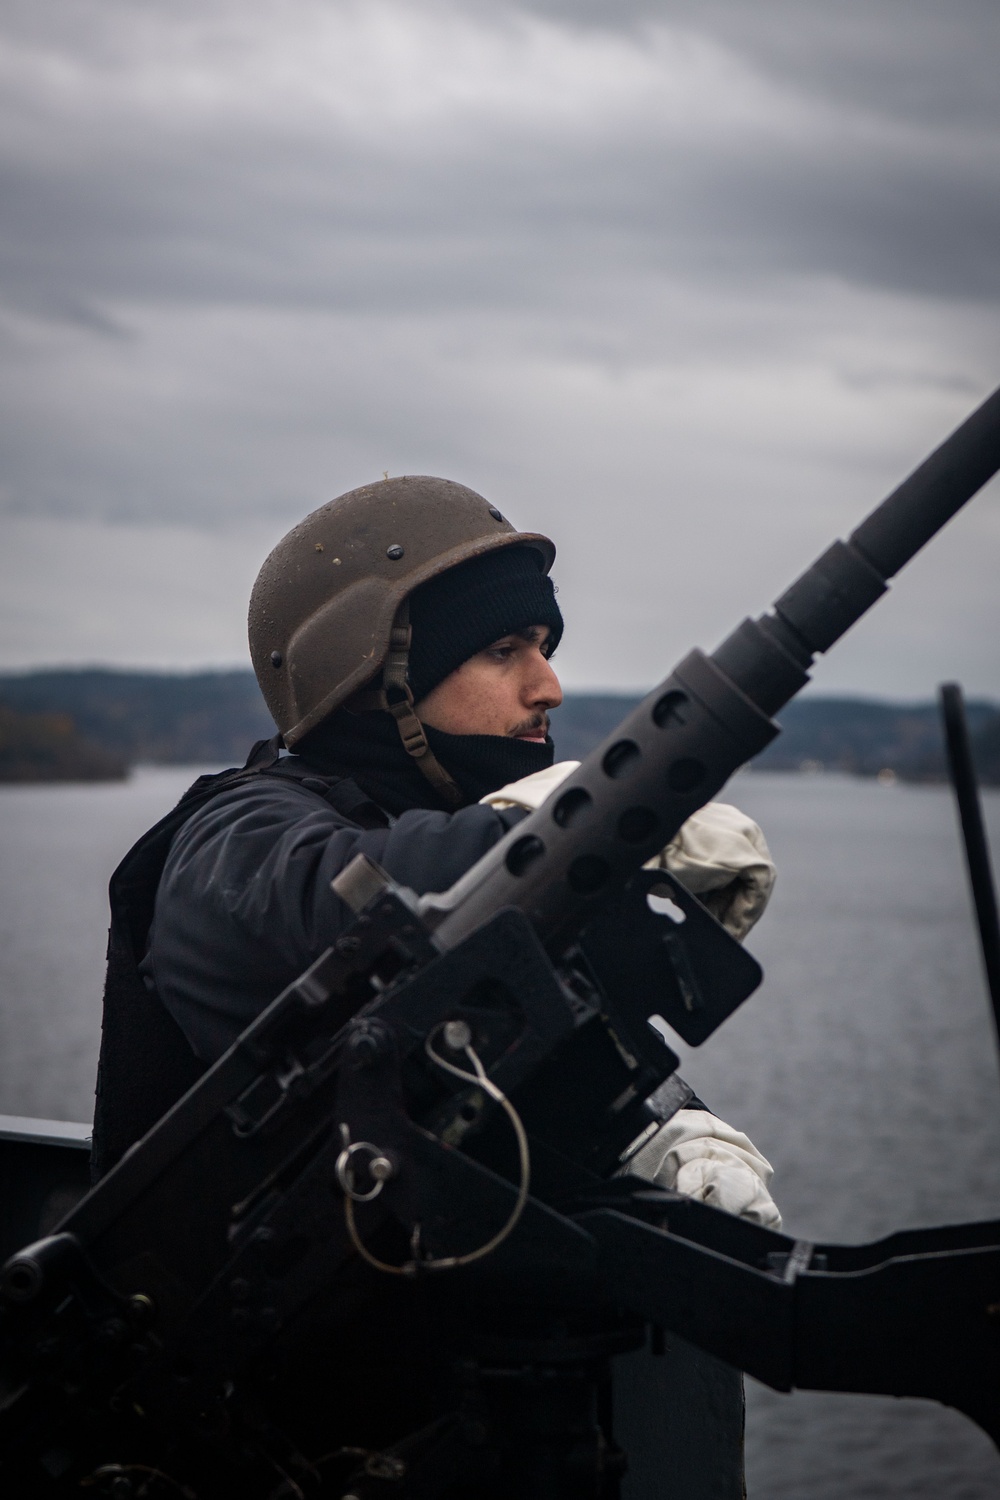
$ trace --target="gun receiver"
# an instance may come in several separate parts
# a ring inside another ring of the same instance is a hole
[[[884,594],[891,579],[1000,468],[1000,389],[991,396],[854,530],[847,542],[837,541],[757,621],[745,620],[710,656],[696,650],[686,657],[548,799],[446,893],[426,898],[423,909],[441,947],[454,945],[502,906],[515,906],[527,916],[550,952],[557,955],[594,908],[617,890],[676,833],[680,826],[780,731],[771,717],[805,685],[814,656],[825,652]]]

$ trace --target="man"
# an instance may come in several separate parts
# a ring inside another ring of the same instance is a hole
[[[563,697],[551,661],[564,627],[549,574],[555,548],[543,535],[517,532],[488,501],[457,483],[407,476],[352,491],[311,514],[278,545],[262,567],[250,605],[250,645],[259,682],[280,734],[256,748],[244,770],[201,779],[176,810],[132,850],[112,883],[112,929],[95,1136],[97,1174],[107,1169],[287,985],[334,941],[353,916],[331,890],[331,881],[357,853],[367,853],[397,881],[420,894],[447,889],[554,787],[575,763],[555,767],[547,717]],[[767,1189],[772,1169],[745,1136],[700,1107],[680,1111],[629,1161],[628,1170],[774,1227],[781,1222]],[[763,908],[774,872],[760,831],[734,809],[714,805],[690,821],[660,856],[740,937]],[[360,1337],[388,1411],[406,1408],[415,1422],[414,1381],[400,1389],[401,1372],[426,1352],[417,1336],[409,1356],[399,1358],[397,1329],[380,1356],[367,1327]]]
[[[225,782],[171,832],[145,952],[134,952],[148,997],[177,1024],[187,1046],[175,1085],[162,1053],[138,1069],[116,1044],[114,1018],[106,1016],[96,1134],[102,1171],[172,1101],[204,1066],[219,1057],[262,1009],[333,941],[351,916],[329,884],[356,853],[368,853],[397,881],[421,894],[446,889],[552,789],[575,763],[554,767],[547,715],[563,698],[551,661],[564,626],[549,573],[556,549],[545,536],[518,532],[482,496],[449,481],[409,476],[354,490],[313,512],[274,549],[257,578],[250,606],[250,647],[262,691],[291,755],[232,785]],[[746,1138],[703,1110],[682,1110],[630,1164],[634,1171],[775,1228],[781,1220],[767,1191],[771,1168]],[[689,822],[660,858],[742,937],[763,908],[774,872],[760,831],[734,809],[714,804]],[[142,1118],[120,1118],[126,1092]],[[105,1141],[108,1112],[115,1113],[114,1141]]]

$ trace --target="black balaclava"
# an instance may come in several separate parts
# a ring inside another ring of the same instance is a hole
[[[549,627],[548,654],[552,653],[564,629],[552,582],[544,572],[540,553],[528,546],[510,546],[473,559],[434,578],[413,593],[409,606],[413,631],[408,676],[416,703],[458,666],[502,636],[534,624]],[[329,773],[347,775],[385,811],[395,816],[411,807],[446,809],[445,803],[402,746],[394,720],[384,711],[353,713],[342,707],[304,737],[298,749],[304,760]],[[429,746],[471,805],[492,790],[553,764],[552,739],[542,744],[501,736],[449,734],[425,725]]]

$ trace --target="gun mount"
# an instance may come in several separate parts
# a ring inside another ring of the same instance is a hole
[[[532,1497],[615,1497],[622,1464],[602,1403],[609,1357],[655,1321],[774,1386],[928,1395],[961,1409],[1000,1442],[1000,1223],[911,1232],[857,1248],[799,1242],[619,1175],[628,1144],[687,1100],[674,1053],[646,1024],[654,1012],[697,1045],[756,987],[761,971],[691,896],[641,865],[777,730],[770,716],[802,686],[814,653],[825,650],[884,592],[886,581],[1000,466],[999,391],[844,543],[837,543],[757,622],[745,622],[711,657],[694,652],[544,804],[445,895],[418,902],[365,861],[347,868],[334,887],[356,914],[354,924],[248,1028],[235,1045],[63,1222],[55,1234],[9,1259],[0,1284],[0,1469],[12,1494],[125,1493],[267,1496]],[[449,1383],[394,1408],[388,1370],[367,1347],[400,1355],[405,1327],[429,1330],[447,1357]],[[321,1383],[325,1441],[280,1390],[303,1370]],[[649,895],[667,885],[687,918],[680,930],[650,908]]]

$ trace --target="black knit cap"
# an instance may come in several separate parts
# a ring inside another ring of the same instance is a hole
[[[410,598],[412,637],[409,659],[409,681],[416,703],[461,664],[503,636],[532,625],[547,626],[550,633],[545,652],[551,655],[563,632],[563,621],[551,579],[546,575],[541,554],[530,546],[507,546],[462,563],[423,584]]]

